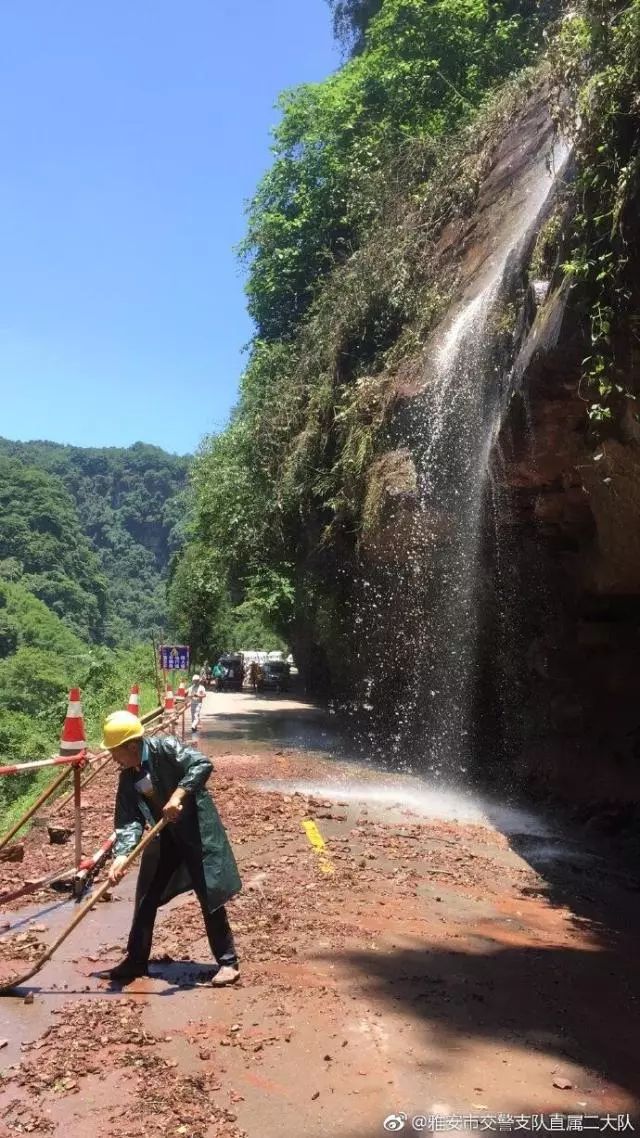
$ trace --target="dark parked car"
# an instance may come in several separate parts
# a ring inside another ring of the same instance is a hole
[[[257,683],[258,690],[275,690],[281,692],[288,690],[290,670],[288,665],[284,661],[274,660],[264,662],[260,667],[260,672]]]
[[[216,681],[217,690],[241,690],[243,685],[244,675],[244,670],[242,657],[238,655],[225,655],[220,658],[218,663],[224,672],[224,677]]]

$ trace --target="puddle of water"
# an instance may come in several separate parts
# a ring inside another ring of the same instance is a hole
[[[67,897],[43,906],[29,906],[22,908],[17,913],[7,912],[2,913],[2,931],[0,938],[20,932],[28,932],[31,924],[36,923],[42,923],[47,925],[47,929],[56,929],[63,926],[72,919],[74,901]]]
[[[42,940],[49,942],[69,924],[75,916],[79,906],[72,898],[65,898],[59,901],[41,906],[29,906],[16,913],[2,913],[2,921],[9,926],[3,929],[0,938],[20,932],[28,932],[33,923],[46,925],[44,934],[39,934]],[[80,927],[87,931],[91,930],[91,937],[98,931],[105,936],[121,936],[126,926],[126,918],[122,919],[120,912],[120,899],[132,900],[136,875],[132,874],[127,881],[118,887],[118,893],[110,902],[98,902],[95,908],[90,911]],[[82,900],[86,900],[89,893]]]
[[[35,1040],[50,1024],[52,1011],[68,1000],[84,996],[91,998],[104,997],[113,993],[104,990],[100,979],[86,974],[88,970],[96,972],[109,965],[103,958],[98,946],[124,940],[131,917],[131,904],[121,904],[116,898],[108,903],[98,903],[36,975],[13,993],[0,996],[0,1036],[10,1041],[0,1054],[0,1069],[21,1060],[20,1043]],[[73,900],[64,899],[49,906],[31,906],[17,914],[3,914],[3,920],[11,921],[11,928],[5,931],[6,935],[28,930],[32,922],[46,924],[46,931],[38,934],[40,940],[49,945],[71,921],[78,910]],[[135,888],[136,874],[130,874],[118,888],[118,896],[131,902]],[[89,962],[89,969],[78,967],[76,962],[91,954],[99,958],[95,963]],[[21,961],[15,972],[25,972],[29,967],[29,962]],[[25,1005],[23,997],[32,992],[35,1000],[31,1005]]]
[[[250,711],[234,717],[223,715],[209,724],[203,720],[201,737],[211,740],[240,739],[246,742],[261,742],[280,745],[312,752],[334,752],[341,749],[340,739],[336,733],[327,728],[323,717],[315,713],[306,716],[289,714],[282,712],[261,715],[259,707],[254,712]]]

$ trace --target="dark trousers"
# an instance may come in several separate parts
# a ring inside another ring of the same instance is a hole
[[[183,862],[187,865],[202,911],[206,931],[212,953],[219,965],[237,966],[237,957],[232,933],[224,906],[211,913],[208,909],[206,884],[202,862],[196,850],[180,845],[173,839],[169,830],[165,829],[160,836],[159,858],[155,873],[144,894],[136,898],[136,907],[128,941],[127,953],[129,958],[139,964],[146,966],[149,959],[156,916],[161,899],[173,873]]]

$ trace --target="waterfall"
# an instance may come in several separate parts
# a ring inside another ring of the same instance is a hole
[[[512,211],[512,223],[503,227],[496,248],[457,311],[437,335],[426,360],[424,392],[416,402],[409,427],[411,447],[418,471],[418,510],[410,571],[420,596],[415,617],[419,623],[413,648],[417,658],[412,681],[398,719],[405,726],[414,721],[421,734],[422,764],[434,774],[453,778],[466,771],[473,756],[477,718],[475,705],[478,687],[478,642],[483,602],[481,543],[488,494],[490,457],[510,392],[512,362],[498,348],[510,314],[509,306],[558,174],[566,158],[566,149],[558,144],[551,164],[542,155],[529,173],[517,211]]]

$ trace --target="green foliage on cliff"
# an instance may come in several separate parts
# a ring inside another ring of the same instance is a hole
[[[274,163],[260,185],[249,212],[249,225],[242,251],[249,265],[248,300],[259,338],[290,339],[332,268],[350,257],[383,209],[388,186],[381,173],[410,140],[440,140],[479,105],[489,88],[533,57],[541,41],[540,5],[478,0],[386,0],[367,26],[363,50],[323,83],[303,86],[281,96],[282,119],[274,134]]]
[[[198,657],[214,660],[223,652],[247,649],[275,650],[288,648],[289,619],[291,615],[292,587],[288,576],[270,566],[260,566],[245,571],[221,555],[216,555],[205,541],[198,539],[190,541],[177,563],[169,586],[169,595],[174,632],[177,640],[189,643]]]
[[[612,426],[629,412],[629,400],[640,394],[635,360],[640,304],[637,275],[640,240],[638,209],[640,184],[640,0],[622,3],[587,0],[565,20],[552,50],[559,83],[570,83],[572,118],[569,124],[575,135],[576,174],[568,244],[564,269],[570,276],[587,318],[586,338],[588,346],[583,365],[583,390],[590,399],[590,418],[595,422]]]
[[[484,0],[336,0],[331,4],[337,32],[354,53],[341,69],[324,82],[288,92],[281,99],[282,118],[274,137],[274,161],[250,205],[247,236],[241,250],[248,267],[247,300],[257,328],[236,411],[228,430],[205,443],[194,467],[195,517],[190,546],[175,569],[171,606],[179,628],[188,628],[188,592],[198,598],[198,630],[191,625],[194,639],[231,629],[248,607],[299,648],[305,638],[321,648],[306,670],[323,673],[322,655],[349,665],[341,646],[342,611],[348,602],[360,532],[368,471],[383,441],[394,397],[394,373],[401,358],[417,351],[448,298],[453,281],[438,252],[438,241],[447,223],[472,207],[484,160],[531,81],[527,76],[491,103],[491,90],[537,57],[545,21],[555,4],[491,2]]]
[[[52,556],[46,566],[51,542],[43,552],[42,563],[49,579],[54,576],[59,594],[42,584],[30,589],[70,623],[78,619],[79,605],[62,578],[72,582],[93,566],[102,580],[93,590],[95,601],[89,602],[77,630],[93,639],[115,644],[127,643],[164,626],[166,619],[165,585],[169,563],[183,541],[185,493],[189,460],[139,442],[130,448],[80,448],[45,442],[18,443],[0,439],[0,454],[10,457],[15,475],[15,498],[21,499],[27,480],[49,477],[51,483],[66,488],[66,519],[58,525],[64,547],[62,559]],[[23,564],[18,535],[8,534],[6,557]],[[102,626],[92,614],[92,606],[98,605]]]

